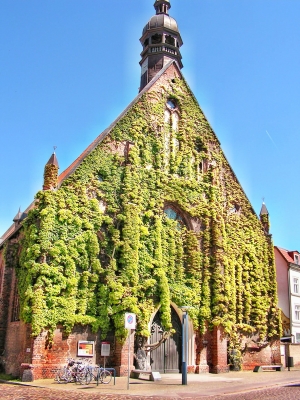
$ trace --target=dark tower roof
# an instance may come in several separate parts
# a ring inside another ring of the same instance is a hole
[[[164,28],[168,30],[178,32],[179,34],[179,31],[177,23],[175,19],[166,14],[157,14],[159,15],[154,15],[145,26],[143,30],[143,36],[147,31],[162,28]]]
[[[55,165],[58,169],[59,167],[58,162],[55,152],[53,152],[53,153],[48,161],[46,165]]]
[[[20,207],[18,211],[18,212],[15,217],[14,216],[13,222],[18,222],[20,221],[22,217],[22,213],[20,209]]]
[[[268,211],[264,202],[263,201],[260,213],[260,217],[262,215],[269,215]]]
[[[25,212],[21,212],[21,209],[19,208],[18,212],[15,217],[14,216],[13,222],[17,223],[16,224],[21,222],[23,219],[27,217],[27,214]]]
[[[156,11],[156,15],[153,16],[145,26],[143,30],[143,35],[149,30],[160,28],[164,28],[175,31],[179,33],[178,27],[177,23],[175,19],[169,16],[168,11],[171,7],[170,1],[166,0],[157,0],[154,5],[154,7]]]

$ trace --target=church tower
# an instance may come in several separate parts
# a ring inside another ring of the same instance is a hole
[[[140,62],[141,68],[141,75],[140,92],[170,60],[176,60],[177,63],[180,69],[184,67],[181,61],[182,57],[180,52],[180,48],[183,44],[177,23],[173,18],[169,16],[168,12],[171,7],[170,0],[156,0],[154,6],[156,13],[149,21],[144,28],[140,41],[143,47],[141,55],[142,58]]]

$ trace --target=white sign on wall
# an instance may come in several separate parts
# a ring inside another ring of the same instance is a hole
[[[77,356],[92,357],[94,356],[94,348],[95,342],[93,341],[87,341],[80,340],[78,343]]]
[[[108,342],[102,342],[101,345],[101,356],[106,357],[110,356],[110,343]]]
[[[133,313],[125,313],[125,329],[136,329],[136,315]]]

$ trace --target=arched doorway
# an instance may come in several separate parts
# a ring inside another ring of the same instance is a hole
[[[151,351],[150,356],[150,360],[152,371],[156,371],[162,373],[177,373],[181,371],[182,353],[182,328],[180,319],[174,309],[171,306],[171,314],[172,326],[175,331],[172,336],[167,338],[157,349]],[[155,316],[152,323],[151,327],[151,331],[150,344],[153,344],[161,340],[164,331],[161,322],[161,315],[159,310]]]

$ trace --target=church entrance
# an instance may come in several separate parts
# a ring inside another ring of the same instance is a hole
[[[150,360],[152,371],[156,371],[162,373],[178,373],[181,371],[182,353],[182,327],[180,319],[174,309],[171,307],[172,326],[175,331],[172,336],[168,337],[159,347],[151,352],[151,360]],[[160,311],[158,311],[155,316],[153,322],[151,326],[151,332],[150,345],[160,341],[164,332],[161,322],[161,318]]]

